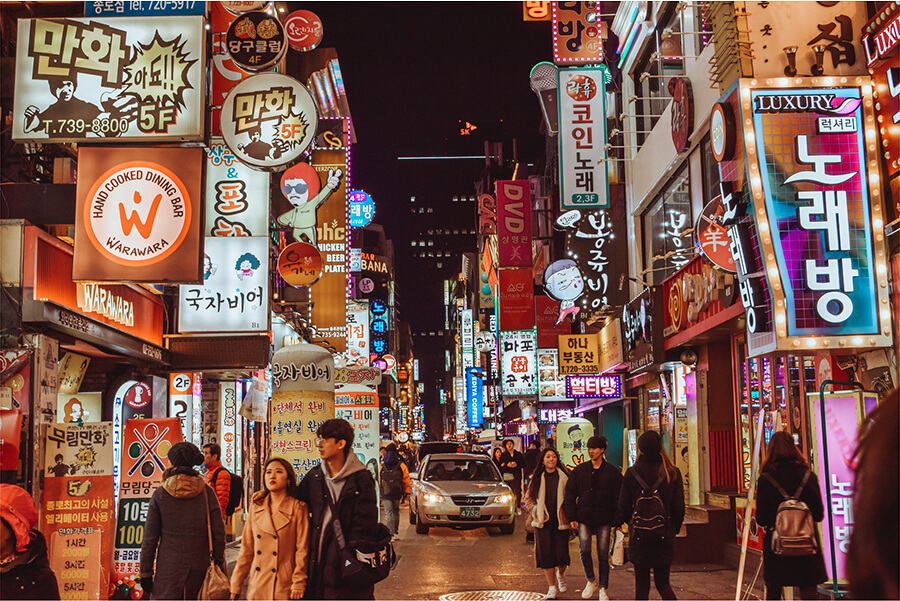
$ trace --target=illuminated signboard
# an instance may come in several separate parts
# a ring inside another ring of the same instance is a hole
[[[600,63],[603,57],[602,36],[603,26],[600,13],[600,2],[554,2],[550,3],[552,7],[554,62],[558,64],[585,63]]]
[[[368,193],[359,190],[355,190],[348,193],[348,197],[350,217],[350,227],[356,228],[366,227],[373,219],[375,210],[374,201]]]
[[[501,372],[502,392],[505,396],[537,395],[537,377],[536,334],[534,330],[523,330],[521,331],[500,331]]]
[[[365,301],[348,301],[347,322],[348,331],[347,340],[346,362],[348,367],[367,367],[370,361],[369,354],[369,335],[370,331],[369,320],[369,303]]]
[[[558,366],[558,349],[540,349],[537,351],[538,363],[538,380],[539,396],[541,401],[556,401],[565,400],[565,378],[560,376]]]
[[[285,54],[287,47],[284,28],[279,20],[274,16],[265,11],[251,11],[234,20],[229,27],[226,33],[226,51],[237,66],[248,71],[264,71],[276,64]]]
[[[584,376],[566,376],[566,395],[570,398],[621,398],[622,394],[622,384],[620,376],[602,375],[588,375]]]
[[[182,285],[179,291],[178,332],[217,332],[268,331],[269,272],[269,241],[267,237],[242,238],[206,238],[204,261],[204,281],[202,285]]]
[[[555,424],[563,420],[574,417],[574,411],[571,409],[552,409],[543,408],[539,409],[538,418],[539,423],[548,424]]]
[[[12,115],[13,138],[17,141],[60,142],[103,141],[200,141],[204,135],[206,40],[203,16],[124,19],[108,18],[19,20],[18,31],[14,108]]]
[[[559,370],[561,374],[599,373],[598,334],[577,334],[575,335],[558,335],[559,361]]]
[[[866,52],[866,63],[874,81],[874,95],[878,126],[881,137],[881,150],[887,166],[887,174],[891,179],[900,172],[900,7],[895,3],[888,3],[881,7],[863,30],[862,44]]]
[[[269,204],[269,174],[249,168],[238,160],[223,142],[212,142],[206,152],[206,208],[205,235],[214,237],[227,236],[268,236]]]
[[[470,368],[466,368],[466,393],[467,415],[467,426],[470,428],[481,428],[483,421],[483,383],[482,372],[480,368]]]
[[[650,367],[663,361],[665,357],[663,348],[662,329],[662,294],[659,285],[645,290],[637,297],[624,306],[621,320],[625,361],[628,365],[629,371],[634,372],[643,371]]]
[[[560,195],[561,209],[584,208],[606,208],[610,207],[608,184],[608,170],[606,160],[606,103],[605,84],[611,81],[610,72],[604,64],[595,67],[573,68],[559,68],[558,73],[559,107],[559,136]]]
[[[765,270],[773,298],[774,341],[758,352],[777,349],[891,346],[891,329],[884,241],[876,238],[884,222],[876,145],[866,142],[875,138],[872,90],[868,78],[854,78],[855,87],[824,87],[821,80],[813,79],[792,87],[776,89],[753,89],[747,81],[741,80],[741,123],[752,122],[744,125],[744,142],[749,154],[750,184]]]
[[[532,257],[531,194],[528,180],[517,180],[515,181],[497,181],[496,186],[497,195],[498,261],[498,267],[531,267],[533,261]]]

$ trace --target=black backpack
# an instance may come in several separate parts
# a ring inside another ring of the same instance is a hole
[[[666,468],[661,465],[659,478],[652,488],[634,471],[632,472],[636,480],[641,487],[641,493],[635,502],[629,528],[629,534],[630,540],[645,543],[653,543],[665,540],[667,533],[668,512],[664,502],[658,491],[660,486],[666,477]]]
[[[241,503],[243,495],[243,478],[237,474],[229,472],[226,468],[221,467],[216,470],[213,479],[213,488],[220,472],[224,471],[230,475],[230,481],[229,496],[225,511],[227,517],[233,516],[237,508]]]
[[[402,496],[404,491],[403,484],[403,477],[402,468],[398,466],[396,469],[389,469],[382,467],[380,481],[383,495],[394,497],[398,497]]]
[[[793,496],[789,496],[783,488],[770,473],[762,474],[769,480],[782,496],[783,500],[777,508],[775,525],[771,539],[771,546],[774,554],[784,556],[803,556],[816,554],[818,547],[815,535],[816,529],[812,513],[807,504],[799,499],[812,471],[807,470],[797,490]]]

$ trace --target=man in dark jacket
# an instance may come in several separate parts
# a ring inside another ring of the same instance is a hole
[[[311,514],[310,525],[308,580],[305,599],[374,599],[374,586],[345,580],[341,576],[341,553],[334,534],[332,504],[334,507],[348,546],[354,548],[356,541],[373,539],[376,535],[378,520],[375,483],[371,474],[351,450],[354,437],[353,427],[344,419],[331,419],[324,422],[317,431],[317,446],[322,462],[310,471],[299,484],[298,497],[308,505]]]
[[[524,454],[524,475],[526,480],[529,479],[537,466],[541,453],[541,448],[539,440],[534,440],[529,444],[528,449]]]
[[[566,484],[563,510],[573,529],[579,531],[580,553],[588,583],[584,587],[582,597],[587,599],[597,594],[600,601],[608,600],[607,591],[609,580],[609,554],[610,530],[621,523],[618,512],[618,500],[623,478],[620,469],[605,461],[603,456],[608,446],[607,438],[594,436],[587,441],[588,453],[590,460],[575,467]],[[596,536],[599,568],[599,582],[595,579],[592,557],[591,546],[592,536]]]
[[[516,511],[517,515],[521,514],[521,504],[522,482],[525,458],[521,452],[515,450],[515,442],[511,439],[506,439],[504,443],[506,450],[502,454],[500,458],[500,468],[502,474],[510,474],[514,477],[508,484],[514,491],[516,498]]]

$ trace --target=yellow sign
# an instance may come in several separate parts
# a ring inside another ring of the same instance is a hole
[[[551,21],[550,10],[550,1],[523,1],[523,21]]]
[[[558,335],[559,361],[559,374],[595,374],[599,372],[598,334],[581,334],[577,335]]]

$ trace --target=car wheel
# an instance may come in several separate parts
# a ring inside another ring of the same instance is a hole
[[[428,526],[424,524],[420,521],[418,521],[415,526],[416,533],[419,534],[428,534],[429,530],[429,526]]]
[[[415,512],[413,510],[412,504],[410,503],[408,515],[409,524],[411,525],[415,525],[417,521]]]
[[[506,535],[513,534],[515,530],[515,522],[507,525],[502,525],[499,527],[500,533]]]

